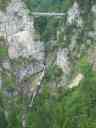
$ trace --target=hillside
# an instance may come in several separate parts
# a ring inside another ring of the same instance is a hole
[[[96,61],[96,0],[0,0],[0,128],[96,128]],[[41,13],[48,13],[52,14],[57,13],[63,13],[66,14],[61,16],[57,15],[41,15],[43,16],[35,15],[31,14],[36,12]]]

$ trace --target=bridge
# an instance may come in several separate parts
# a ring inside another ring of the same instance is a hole
[[[31,12],[32,16],[65,16],[65,13],[61,13],[51,12],[32,12],[32,14]]]

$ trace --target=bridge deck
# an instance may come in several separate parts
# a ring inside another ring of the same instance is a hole
[[[33,12],[32,15],[35,16],[65,16],[65,13],[61,13],[49,12]]]

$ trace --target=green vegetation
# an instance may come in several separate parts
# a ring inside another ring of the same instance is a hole
[[[87,71],[86,73],[85,71],[85,78],[80,84],[80,86],[71,90],[67,90],[65,91],[62,87],[61,91],[58,90],[57,96],[52,96],[49,89],[45,87],[45,89],[43,89],[43,93],[38,97],[35,99],[34,104],[30,113],[29,114],[29,127],[38,128],[46,127],[47,128],[95,128],[96,126],[96,110],[95,112],[96,106],[96,101],[95,103],[96,97],[96,92],[95,94],[96,88],[96,73],[95,73],[90,69],[92,68],[85,67]]]
[[[36,31],[40,33],[41,40],[45,41],[46,42],[50,40],[50,39],[52,40],[56,40],[57,38],[57,31],[58,29],[61,25],[65,19],[65,17],[50,17],[52,18],[46,17],[34,17],[34,24]],[[41,0],[35,0],[37,1],[31,0],[25,0],[25,2],[28,8],[29,8],[30,14],[35,11],[38,12],[66,12],[69,8],[70,7],[71,7],[74,1],[74,0],[48,0],[49,1]]]
[[[40,33],[40,39],[46,42],[52,39],[52,40],[56,40],[57,38],[57,32],[59,24],[59,19],[54,17],[54,18],[41,17],[37,17],[37,19],[35,16],[34,21],[34,26],[36,30],[36,31]]]
[[[47,83],[51,84],[48,82],[55,82],[56,86],[58,85],[58,84],[61,80],[63,73],[62,69],[57,65],[50,65],[48,68],[45,79],[45,83],[49,84]]]
[[[78,28],[75,22],[72,24],[67,24],[67,13],[66,13],[70,8],[76,0],[47,0],[49,1],[41,0],[25,0],[25,2],[28,8],[29,8],[30,13],[30,15],[32,11],[43,12],[65,12],[66,14],[66,16],[64,17],[50,17],[52,18],[46,17],[34,17],[34,24],[36,31],[38,31],[40,33],[41,41],[42,39],[45,43],[51,40],[56,40],[57,40],[58,48],[59,47],[69,47],[72,42],[73,36],[77,35],[76,42],[77,42],[73,49],[72,53],[71,53],[72,55],[75,54],[75,56],[79,54],[77,53],[83,54],[85,51],[85,49],[81,50],[82,44],[84,45],[87,50],[91,46],[96,43],[95,42],[92,37],[88,36],[89,35],[85,34],[91,31],[94,31],[93,24],[94,20],[93,15],[91,9],[92,7],[96,2],[95,0],[89,1],[91,0],[79,0],[77,1],[79,5],[80,11],[81,9],[80,15],[82,19],[84,24],[83,23],[83,28]],[[57,34],[58,30],[60,34],[59,33],[58,41],[57,39]],[[90,42],[90,44],[87,43],[87,40],[91,41]]]
[[[3,128],[7,128],[7,122],[5,118],[4,111],[3,113],[0,107],[0,127]]]
[[[0,48],[0,59],[2,57],[6,57],[8,55],[8,51],[7,48]]]
[[[41,0],[35,0],[37,1],[31,0],[25,0],[25,2],[30,10],[33,11],[42,11],[40,12],[44,11],[44,12],[48,11],[52,12],[50,11],[56,11],[54,12],[58,11],[56,12],[60,11],[64,12],[65,11],[71,6],[74,1],[75,0],[54,0],[56,1],[52,0],[47,0],[49,1]]]
[[[80,14],[83,21],[83,27],[78,27],[75,23],[68,25],[66,16],[62,18],[63,17],[34,17],[34,25],[37,33],[40,33],[40,39],[45,42],[45,47],[47,50],[51,49],[52,52],[58,49],[57,47],[63,48],[64,47],[69,48],[69,53],[71,57],[70,57],[73,61],[70,62],[74,61],[73,72],[72,76],[77,73],[81,73],[84,75],[84,79],[79,83],[79,86],[72,89],[62,87],[58,87],[58,84],[61,80],[63,74],[62,69],[55,64],[49,65],[44,78],[42,82],[42,87],[40,91],[33,100],[32,98],[25,88],[23,82],[28,90],[27,80],[34,82],[35,77],[26,79],[21,83],[17,82],[15,76],[12,71],[6,71],[2,67],[1,76],[3,83],[2,89],[0,89],[0,128],[22,128],[22,118],[25,119],[26,124],[27,128],[96,128],[96,72],[92,71],[92,65],[88,63],[86,52],[92,45],[93,47],[94,40],[88,34],[89,32],[94,30],[93,25],[93,18],[91,14],[91,8],[95,1],[96,0],[78,0],[79,6],[81,10],[82,10]],[[41,11],[58,12],[66,12],[72,5],[75,0],[24,0],[30,10],[30,15],[32,11],[38,11],[43,12]],[[29,64],[32,63],[32,58],[26,59],[21,57],[11,61],[12,68],[17,69],[15,68],[20,68]],[[4,39],[5,38],[1,37],[0,42],[0,59],[7,56],[8,52],[4,45]],[[9,0],[0,0],[0,8],[5,9],[8,4]],[[76,34],[76,43],[72,51],[70,47],[71,44],[74,43],[72,39]],[[87,40],[90,40],[90,47],[87,43]],[[76,61],[76,57],[79,53],[80,55]],[[32,106],[29,106],[32,100]],[[56,41],[56,45],[52,44]],[[54,82],[56,86],[54,89]],[[16,95],[13,94],[17,91]],[[59,35],[57,34],[59,30]],[[82,45],[84,46],[82,49]]]
[[[3,84],[3,89],[8,90],[14,90],[16,82],[14,76],[10,73],[5,72],[5,73],[2,74]]]
[[[0,10],[3,10],[4,11],[8,5],[11,0],[0,0]]]
[[[79,86],[75,88],[68,90],[70,89],[65,90],[63,87],[55,89],[55,95],[53,95],[53,93],[47,85],[48,81],[52,81],[55,79],[60,77],[62,71],[61,70],[57,65],[51,66],[49,66],[47,75],[45,79],[44,86],[42,89],[42,92],[38,95],[40,96],[35,97],[32,107],[33,108],[27,109],[27,127],[32,128],[82,128],[96,128],[96,78],[96,72],[93,72],[91,66],[88,62],[86,57],[82,57],[77,65],[77,69],[78,71],[83,73],[84,74],[84,78],[81,82]],[[19,128],[21,127],[21,123],[22,109],[27,101],[27,97],[25,97],[25,102],[24,99],[22,101],[22,95],[20,96],[8,97],[4,96],[4,94],[0,92],[0,112],[3,114],[0,114],[0,120],[1,128]],[[7,74],[6,78],[6,82],[5,84],[11,85],[11,82],[14,81],[11,77],[9,78]],[[8,114],[8,119],[4,113],[6,110]]]

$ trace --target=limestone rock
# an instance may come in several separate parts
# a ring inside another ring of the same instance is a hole
[[[70,88],[77,87],[80,83],[83,78],[84,78],[83,74],[79,73],[75,78],[76,79],[73,79],[72,83],[69,85],[67,86]]]
[[[8,7],[6,9],[6,13],[0,12],[0,30],[2,33],[6,32],[6,34],[9,46],[8,50],[9,56],[9,58],[14,59],[14,58],[18,58],[19,56],[28,57],[31,55],[35,58],[39,60],[43,60],[44,54],[44,50],[43,43],[37,40],[36,42],[35,39],[34,32],[35,32],[33,24],[33,17],[29,16],[28,14],[28,10],[25,5],[23,1],[19,0],[12,0]]]
[[[9,51],[8,49],[9,53],[9,57],[12,58],[16,58],[20,56],[26,57],[31,56],[36,59],[38,60],[42,60],[43,62],[44,58],[44,47],[42,42],[38,41],[34,41],[32,33],[28,31],[23,31],[19,32],[15,34],[14,35],[9,37],[9,43],[10,41],[9,47]]]
[[[13,34],[14,34],[22,30],[23,32],[23,30],[30,31],[28,30],[32,31],[34,30],[33,27],[33,18],[29,16],[28,15],[28,11],[25,6],[23,2],[20,0],[12,0],[8,7],[7,8],[5,13],[1,12],[0,13],[0,31],[7,32],[7,35],[10,36]]]
[[[68,55],[68,49],[66,48],[62,49],[60,48],[57,53],[57,58],[56,62],[57,60],[56,64],[60,66],[62,68],[63,72],[70,72],[70,69],[69,64],[70,66]]]
[[[65,86],[67,83],[70,76],[71,68],[71,66],[68,55],[68,49],[66,48],[60,49],[62,48],[60,48],[57,53],[57,55],[56,64],[62,69],[63,73],[61,80],[58,86],[58,87],[61,86]]]
[[[80,12],[78,3],[76,2],[74,2],[73,6],[69,9],[67,19],[68,24],[74,24],[72,23],[76,22],[78,26],[82,26],[82,20],[80,16]]]
[[[35,64],[32,62],[26,65],[25,65],[18,69],[16,66],[13,72],[16,73],[16,80],[21,81],[23,81],[25,77],[29,77],[32,75],[37,73],[38,80],[36,81],[35,85],[38,85],[39,82],[39,85],[42,78],[40,74],[38,77],[38,72],[43,72],[44,64],[43,66],[44,56],[44,49],[43,42],[40,42],[40,40],[35,40],[34,32],[35,34],[35,32],[33,24],[33,17],[29,16],[28,14],[29,12],[24,3],[22,0],[12,0],[6,9],[6,12],[1,12],[0,10],[0,32],[4,34],[5,32],[6,34],[6,35],[8,43],[8,53],[9,57],[14,64],[13,60],[14,61],[18,61],[18,58],[23,57],[26,59],[26,58],[30,58],[30,55],[32,59],[37,61],[39,63],[35,63]],[[3,62],[3,66],[4,68],[9,70],[10,66],[9,67],[9,63],[5,62]]]
[[[45,65],[36,63],[34,64],[33,62],[32,64],[25,66],[27,67],[22,67],[22,68],[17,70],[16,73],[16,77],[17,81],[22,81],[25,77],[29,77],[37,73],[39,73],[43,71],[44,70],[44,66]]]

